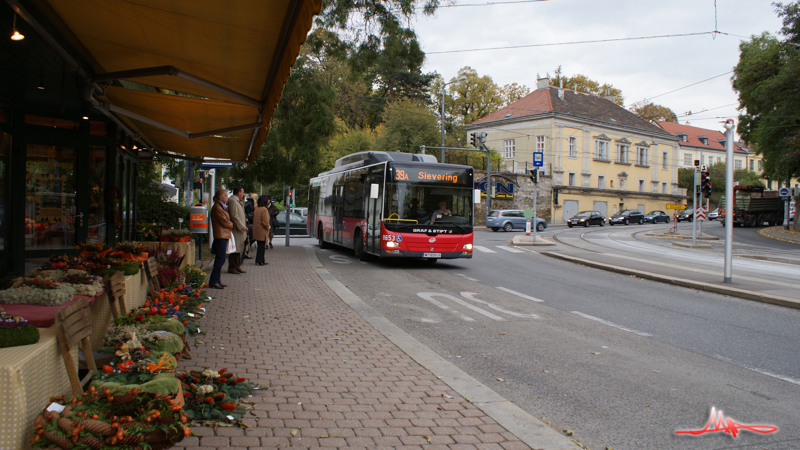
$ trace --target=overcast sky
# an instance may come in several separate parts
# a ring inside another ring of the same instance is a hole
[[[719,117],[737,118],[737,97],[731,86],[731,73],[663,96],[659,95],[731,71],[738,61],[738,46],[742,38],[737,36],[709,35],[598,43],[450,53],[435,53],[471,49],[708,32],[715,30],[715,0],[551,0],[491,5],[492,0],[456,0],[454,5],[484,5],[440,8],[434,17],[419,16],[413,24],[427,57],[423,71],[440,73],[449,82],[463,66],[472,66],[480,76],[489,75],[499,87],[515,82],[535,90],[537,73],[543,76],[561,65],[564,76],[582,74],[601,83],[610,83],[623,91],[626,106],[646,98],[670,108],[678,115],[680,122],[711,129],[722,129]],[[776,34],[781,25],[770,0],[716,0],[717,31],[747,37],[767,31]],[[683,116],[691,110],[692,116]]]

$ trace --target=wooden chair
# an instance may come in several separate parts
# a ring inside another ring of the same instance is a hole
[[[91,334],[92,324],[90,314],[90,305],[86,299],[82,299],[60,311],[56,315],[57,336],[60,350],[64,361],[74,396],[83,394],[83,385],[89,381],[97,369],[93,355],[89,338]],[[73,360],[70,350],[80,342],[82,345],[82,349],[85,356],[88,369],[88,374],[82,379],[78,379],[77,363]]]
[[[144,272],[149,281],[149,286],[152,292],[160,292],[161,288],[159,280],[158,281],[157,265],[156,261],[154,257],[150,257],[144,261]]]
[[[127,313],[127,309],[125,303],[126,290],[124,273],[120,271],[104,278],[105,287],[112,312],[114,318]]]

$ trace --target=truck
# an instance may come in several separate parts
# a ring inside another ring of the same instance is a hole
[[[752,186],[734,186],[733,219],[733,224],[748,227],[762,226],[765,222],[772,226],[782,224],[784,216],[784,203],[775,191],[765,191],[764,187]],[[726,207],[726,198],[722,196],[719,208],[721,225],[725,226],[727,218],[725,217]]]

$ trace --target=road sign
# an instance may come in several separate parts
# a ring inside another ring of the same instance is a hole
[[[543,152],[534,152],[533,155],[533,166],[536,167],[543,167],[544,163],[543,158]]]
[[[704,206],[701,206],[695,209],[695,216],[696,220],[706,220],[706,211]]]
[[[534,214],[534,213],[533,209],[527,208],[529,209],[525,209],[523,213],[524,213],[524,217],[527,219],[529,219],[533,218]]]
[[[667,204],[666,207],[666,209],[680,209],[678,210],[686,209],[686,205],[674,204]]]
[[[789,189],[787,188],[781,188],[779,191],[779,195],[782,197],[788,197],[789,195]]]

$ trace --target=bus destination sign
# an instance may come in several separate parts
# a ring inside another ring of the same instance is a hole
[[[471,180],[468,180],[468,172],[464,170],[447,171],[425,168],[415,168],[417,169],[395,167],[394,170],[393,180],[397,182],[432,182],[448,184],[471,184]]]

